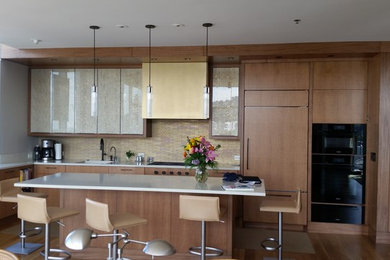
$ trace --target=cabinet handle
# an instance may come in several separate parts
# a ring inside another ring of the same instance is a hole
[[[11,170],[8,170],[3,173],[7,174],[12,173],[15,171]]]
[[[133,171],[133,169],[130,169],[122,168],[121,171]]]
[[[247,154],[247,163],[246,161],[247,166],[247,170],[249,170],[249,138],[247,138],[247,152],[246,150]]]
[[[51,166],[44,167],[47,169],[57,169],[57,167],[53,166],[49,167]]]

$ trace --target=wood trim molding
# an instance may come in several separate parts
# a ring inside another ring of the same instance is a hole
[[[390,49],[390,43],[373,41],[374,42],[346,42],[316,43],[294,43],[272,44],[233,45],[219,45],[209,46],[209,56],[251,56],[258,55],[262,56],[283,55],[299,55],[328,54],[375,54],[385,50]],[[28,58],[32,59],[45,58],[89,58],[93,57],[93,48],[63,48],[41,49],[18,49],[7,46],[2,46],[2,59],[24,59]],[[152,50],[153,57],[184,57],[188,56],[195,57],[204,56],[204,46],[168,46],[166,47],[153,47]],[[103,48],[96,48],[96,56],[101,58],[108,57],[112,58],[117,57],[147,57],[148,47],[105,47]]]

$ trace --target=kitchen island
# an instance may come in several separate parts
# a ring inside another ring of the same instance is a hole
[[[61,189],[61,207],[73,208],[80,211],[79,215],[68,218],[64,220],[65,227],[60,229],[60,244],[72,229],[87,227],[85,220],[85,197],[95,200],[108,203],[111,214],[118,212],[131,212],[147,219],[148,224],[129,229],[132,238],[146,241],[157,238],[166,240],[173,244],[177,250],[176,259],[194,258],[187,253],[188,247],[200,244],[200,222],[189,221],[179,219],[179,195],[184,193],[204,195],[219,196],[221,207],[226,209],[223,219],[224,223],[213,222],[206,225],[208,230],[207,237],[208,245],[224,249],[224,256],[232,256],[233,223],[240,212],[236,210],[240,207],[238,201],[241,196],[265,196],[264,184],[260,184],[252,191],[226,191],[222,189],[223,179],[219,177],[210,177],[205,184],[198,184],[193,177],[181,176],[126,175],[122,174],[69,173],[58,173],[15,184],[15,186],[51,189]],[[91,243],[91,248],[80,254],[105,254],[106,245],[109,239],[100,238]],[[125,251],[125,256],[133,256],[139,252],[136,245],[129,245]]]

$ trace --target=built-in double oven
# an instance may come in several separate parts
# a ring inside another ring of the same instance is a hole
[[[315,222],[347,223],[356,224],[364,224],[364,213],[365,167],[366,141],[366,124],[313,124],[312,147],[312,195],[311,220]]]

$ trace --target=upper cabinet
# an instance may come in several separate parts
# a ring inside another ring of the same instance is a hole
[[[157,119],[208,119],[208,106],[209,102],[208,95],[208,90],[205,95],[205,89],[207,77],[207,62],[192,62],[190,63],[151,63],[151,70],[150,81],[151,87],[151,93],[148,93],[149,77],[149,63],[144,63],[142,68],[143,96],[143,117]]]
[[[368,65],[366,60],[350,60],[348,61],[332,61],[314,62],[313,68],[313,123],[366,123],[367,105],[367,95]]]
[[[309,83],[308,79],[310,70],[309,63],[305,62],[276,62],[274,63],[245,63],[244,68],[245,77],[244,80],[245,90],[286,90],[309,89]]]
[[[144,135],[144,121],[141,116],[142,93],[141,88],[141,69],[99,69],[96,74],[97,90],[91,89],[94,73],[93,69],[31,69],[31,93],[30,126],[31,134],[48,134],[52,133],[59,134],[109,134]]]
[[[50,89],[51,79],[51,69],[32,69],[31,72],[31,76],[30,115],[30,128],[31,132],[41,133],[46,132],[44,133],[51,132],[51,119],[50,115],[51,105],[51,93]]]
[[[212,74],[212,95],[211,110],[212,114],[211,119],[211,136],[216,137],[238,137],[239,94],[239,67],[214,67]]]
[[[142,74],[141,69],[121,69],[121,134],[143,134],[142,104]]]

